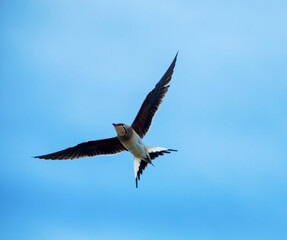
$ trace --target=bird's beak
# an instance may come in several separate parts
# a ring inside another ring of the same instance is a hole
[[[113,126],[117,126],[117,124],[113,123]]]

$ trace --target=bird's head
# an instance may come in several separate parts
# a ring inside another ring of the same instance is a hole
[[[122,137],[126,135],[127,134],[127,130],[128,126],[122,123],[113,123],[113,125],[116,131],[118,136]]]

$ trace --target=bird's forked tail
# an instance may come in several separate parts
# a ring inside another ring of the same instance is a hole
[[[177,150],[160,147],[147,146],[147,149],[150,159],[147,159],[147,161],[134,157],[134,171],[136,183],[136,187],[138,188],[138,180],[140,180],[140,176],[145,168],[147,167],[149,161],[154,159],[161,155],[164,155],[165,153],[169,153],[172,151],[177,151]]]

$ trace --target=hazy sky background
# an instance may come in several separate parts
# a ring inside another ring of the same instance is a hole
[[[1,0],[0,7],[0,102],[1,106],[0,229],[0,239],[59,240],[127,239],[197,239],[202,240],[247,239],[287,239],[287,109],[287,46],[287,1],[163,1],[101,1],[41,0],[15,1]],[[169,91],[154,119],[152,127],[144,140],[149,145],[173,148],[180,151],[157,159],[154,163],[155,167],[148,167],[143,174],[137,190],[135,187],[132,156],[128,152],[108,157],[104,156],[67,161],[46,161],[31,157],[52,152],[86,141],[115,136],[113,122],[131,123],[145,97],[165,72],[178,50],[179,56]]]

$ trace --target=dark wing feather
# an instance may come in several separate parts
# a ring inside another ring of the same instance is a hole
[[[168,149],[166,150],[154,152],[150,152],[149,155],[151,160],[153,160],[158,157],[165,154],[165,153],[169,153],[168,154],[172,151],[178,151],[173,149],[172,149]]]
[[[137,173],[136,182],[136,188],[138,188],[138,180],[140,180],[140,176],[143,172],[143,171],[146,167],[148,164],[148,162],[141,160],[139,168]]]
[[[132,127],[142,139],[145,135],[148,131],[152,122],[152,120],[162,101],[165,95],[168,90],[169,86],[170,85],[166,86],[170,81],[171,80],[177,57],[177,53],[173,61],[168,69],[161,79],[156,85],[152,91],[148,94],[143,103],[133,123],[132,122]]]
[[[116,137],[112,138],[85,142],[69,148],[53,153],[45,155],[40,156],[36,156],[35,158],[56,160],[57,159],[61,160],[70,159],[74,159],[84,157],[90,157],[98,155],[102,155],[115,154],[123,151],[126,150],[125,148]]]

